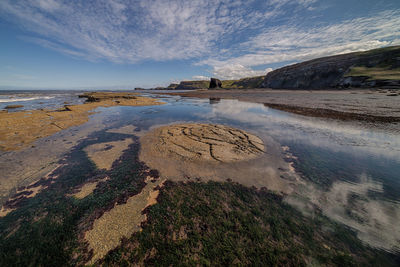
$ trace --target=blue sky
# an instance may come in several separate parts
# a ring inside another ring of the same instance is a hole
[[[273,69],[289,64],[323,56],[395,45],[400,45],[400,0],[212,0],[173,1],[161,0],[105,0],[101,1],[87,0],[64,1],[60,0],[0,0],[0,88],[77,89],[85,88],[126,89],[137,87],[165,86],[175,81],[213,77],[232,79],[262,75]]]

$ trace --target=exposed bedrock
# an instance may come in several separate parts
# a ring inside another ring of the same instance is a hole
[[[210,89],[215,88],[222,88],[222,83],[219,79],[213,78],[211,78],[209,87]]]
[[[201,80],[203,81],[181,81],[180,84],[175,87],[176,90],[188,90],[203,89],[207,89],[209,85],[209,82],[205,80]]]
[[[259,137],[246,131],[228,126],[215,124],[201,124],[188,123],[164,126],[153,129],[141,137],[141,145],[140,160],[146,163],[151,168],[157,169],[162,177],[174,181],[218,181],[222,182],[229,180],[249,186],[254,186],[260,188],[265,187],[276,192],[281,192],[287,194],[293,191],[293,186],[298,180],[297,174],[293,172],[290,163],[286,162],[280,145],[268,136]]]
[[[364,52],[359,52],[320,58],[284,67],[268,73],[265,78],[262,87],[269,88],[298,89],[313,89],[336,88],[359,87],[377,87],[400,88],[400,46],[377,49]]]

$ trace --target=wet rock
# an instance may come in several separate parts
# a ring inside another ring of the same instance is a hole
[[[6,109],[13,109],[25,107],[22,105],[9,105],[4,108]]]

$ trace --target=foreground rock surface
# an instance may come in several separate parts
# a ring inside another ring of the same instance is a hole
[[[264,152],[264,148],[263,141],[256,136],[241,130],[226,126],[221,125],[203,124],[180,124],[161,128],[159,131],[159,139],[155,147],[162,156],[169,157],[178,157],[187,160],[201,160],[225,162],[229,162],[247,160],[257,157]]]
[[[242,130],[223,125],[205,124],[177,124],[156,128],[141,137],[141,145],[140,160],[146,163],[151,168],[155,168],[160,171],[161,176],[172,181],[222,181],[231,180],[249,186],[264,187],[277,192],[288,193],[292,191],[291,183],[296,183],[298,177],[290,168],[289,163],[284,161],[280,145],[267,135],[261,138]]]

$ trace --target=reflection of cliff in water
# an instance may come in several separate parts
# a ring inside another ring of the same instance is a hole
[[[211,97],[210,99],[209,97],[209,104],[211,104],[211,105],[220,103],[221,98],[220,100],[220,98],[215,98]]]

